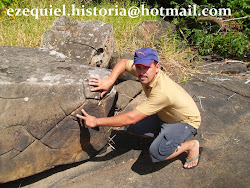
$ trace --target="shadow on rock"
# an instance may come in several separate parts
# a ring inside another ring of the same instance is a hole
[[[108,144],[104,147],[102,151],[95,157],[90,160],[95,161],[103,161],[110,160],[116,157],[128,152],[132,150],[141,150],[143,151],[148,150],[149,147],[153,140],[152,138],[144,138],[133,135],[130,134],[125,131],[122,130],[122,131],[113,130],[110,136]]]
[[[141,175],[144,175],[158,171],[175,161],[177,160],[181,160],[182,164],[184,165],[186,157],[187,157],[187,153],[183,153],[177,157],[170,160],[158,162],[159,163],[152,163],[151,159],[149,155],[149,153],[146,153],[142,151],[139,157],[136,162],[135,162],[131,168],[133,171]]]
[[[152,163],[148,150],[150,146],[154,139],[155,138],[145,138],[133,135],[130,134],[124,131],[113,131],[111,134],[109,144],[95,157],[90,160],[93,161],[107,161],[112,159],[113,161],[116,160],[123,160],[121,162],[128,161],[132,158],[138,159],[136,161],[131,168],[133,171],[141,175],[144,175],[158,171],[175,161],[180,159],[184,166],[184,162],[188,154],[184,153],[173,159],[172,160],[164,161],[157,163]],[[132,150],[142,150],[138,158],[138,153],[137,151],[137,156],[134,152],[130,152],[130,153],[126,155],[124,154]],[[116,157],[124,155],[123,157],[116,158]],[[120,161],[115,161],[115,163],[120,163],[118,162]],[[116,149],[112,149],[113,146]],[[108,145],[111,144],[111,146]]]
[[[52,176],[52,175],[66,170],[71,168],[76,167],[84,163],[88,162],[88,160],[83,160],[85,161],[82,161],[70,164],[60,165],[48,170],[42,172],[28,177],[24,178],[9,182],[2,184],[0,184],[0,187],[3,188],[18,188],[26,186],[33,186],[30,184],[32,184],[47,178],[47,177]]]
[[[91,145],[90,140],[90,133],[89,128],[86,127],[83,120],[80,120],[78,117],[77,120],[80,130],[80,143],[83,151],[85,151],[89,156],[93,156],[93,154],[95,155],[99,152]],[[99,128],[97,127],[98,130],[96,131],[99,131]]]

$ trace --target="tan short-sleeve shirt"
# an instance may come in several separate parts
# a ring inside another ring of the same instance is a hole
[[[144,102],[137,106],[135,109],[142,113],[149,116],[150,115],[157,114],[162,121],[169,123],[175,123],[182,122],[187,123],[191,125],[195,128],[198,129],[200,125],[201,121],[200,113],[197,106],[192,98],[182,87],[167,76],[164,72],[160,70],[156,76],[153,82],[147,87],[144,85],[142,85],[147,98]],[[126,71],[127,71],[136,76],[135,71],[135,66],[132,66],[133,62],[132,60],[129,60],[126,65]]]

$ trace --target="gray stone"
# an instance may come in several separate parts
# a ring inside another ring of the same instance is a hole
[[[10,47],[0,47],[0,150],[0,183],[6,182],[29,176],[43,171],[52,168],[57,165],[66,164],[88,159],[95,154],[106,144],[109,134],[108,127],[104,128],[90,129],[85,127],[82,121],[75,117],[76,113],[81,113],[79,109],[83,108],[91,114],[102,116],[107,116],[113,104],[115,96],[115,90],[112,90],[104,99],[100,100],[100,93],[96,92],[90,92],[90,88],[88,85],[88,79],[93,76],[102,77],[106,77],[111,73],[107,69],[81,65],[77,62],[64,56],[63,54],[57,52],[42,48]]]
[[[202,114],[202,123],[201,130],[205,130],[207,132],[211,131],[218,132],[226,130],[229,127],[238,127],[242,123],[250,120],[245,118],[250,115],[250,104],[249,106],[250,98],[250,88],[249,84],[246,84],[244,80],[226,76],[220,75],[209,75],[201,74],[197,75],[188,82],[182,86],[191,94],[199,107]]]
[[[108,68],[113,69],[114,67],[120,59],[132,59],[133,61],[134,57],[134,52],[133,54],[129,53],[119,54],[121,53],[115,52],[114,52],[111,58],[110,63],[110,67]]]
[[[132,59],[133,61],[134,55],[134,54],[127,53],[121,54],[120,54],[116,52],[116,53],[113,54],[110,61],[109,66],[110,69],[113,69],[119,60],[124,59]],[[129,73],[125,71],[125,72],[120,75],[119,75],[118,79],[122,81],[129,80],[138,80],[137,77],[136,77]]]
[[[219,67],[219,71],[222,73],[227,74],[238,74],[243,72],[247,72],[248,70],[247,66],[250,64],[245,62],[239,61],[227,61],[227,62]]]
[[[126,107],[126,108],[121,111],[117,113],[117,115],[129,112],[134,110],[136,106],[137,106],[142,103],[142,102],[146,100],[146,97],[144,92],[142,92],[142,93],[136,96]]]
[[[173,45],[173,40],[175,31],[176,31],[176,26],[173,24],[166,21],[154,21],[149,20],[142,22],[138,27],[138,28],[136,32],[137,42],[139,46],[145,46],[145,45],[149,46],[153,43],[156,49],[160,50],[162,47],[162,45]],[[180,50],[184,50],[186,49],[186,45],[180,41],[176,40],[175,39],[175,43],[178,45],[176,47]]]
[[[198,69],[203,72],[217,73],[230,74],[237,74],[244,73],[248,72],[248,69],[249,63],[247,62],[235,60],[226,59],[220,60],[222,59],[217,60],[218,58],[206,56],[202,58],[206,61],[204,61],[200,64]]]
[[[44,47],[60,52],[66,56],[71,58],[82,64],[87,64],[92,66],[103,67],[109,67],[109,61],[113,52],[113,29],[111,25],[98,21],[92,21],[94,20],[80,22],[64,16],[60,16],[54,21],[53,25],[50,29],[45,31],[43,35],[42,40],[41,46]]]
[[[127,80],[127,81],[122,82],[116,86],[115,87],[116,90],[118,94],[118,99],[116,103],[116,106],[118,110],[123,110],[129,103],[129,102],[133,100],[136,95],[137,95],[142,91],[142,87],[140,82],[135,81],[131,80]]]
[[[153,36],[154,38],[155,39],[159,40],[163,37],[168,37],[172,35],[173,35],[174,31],[176,30],[176,26],[175,25],[165,21],[144,21],[139,27],[138,36],[143,40],[151,40]]]

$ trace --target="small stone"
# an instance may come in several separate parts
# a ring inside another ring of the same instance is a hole
[[[29,101],[29,99],[30,98],[26,97],[25,96],[24,101],[28,102],[26,101]]]

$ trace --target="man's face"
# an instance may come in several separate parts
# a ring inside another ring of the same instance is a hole
[[[153,81],[160,69],[160,67],[159,62],[156,66],[153,62],[150,67],[145,66],[138,64],[134,65],[136,66],[136,74],[138,78],[141,83],[147,85],[145,86],[149,86],[149,84]]]

